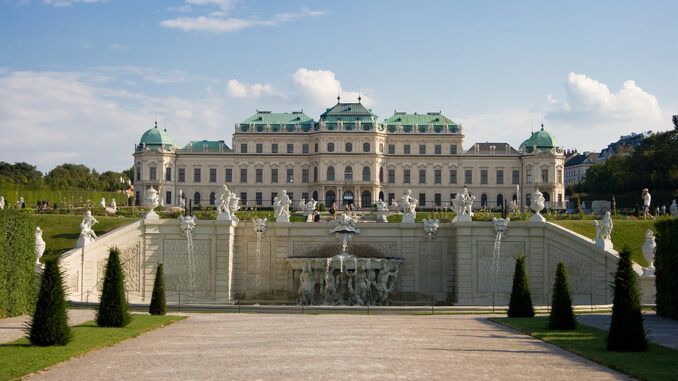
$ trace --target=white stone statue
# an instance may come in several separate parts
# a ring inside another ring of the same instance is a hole
[[[218,194],[216,201],[217,211],[217,220],[230,220],[231,218],[230,204],[231,198],[236,195],[231,192],[226,184],[224,184],[222,192]]]
[[[231,191],[231,196],[229,204],[229,209],[232,221],[238,222],[240,220],[236,217],[235,213],[239,210],[240,210],[241,205],[240,204],[241,199],[232,192]]]
[[[266,232],[267,228],[267,218],[260,219],[255,217],[252,221],[253,225],[253,228],[256,234],[258,239],[262,239],[264,236]]]
[[[197,221],[197,216],[193,215],[193,216],[188,217],[181,215],[177,218],[180,220],[180,229],[188,239],[192,239],[192,233],[196,225]]]
[[[416,208],[419,202],[415,198],[411,197],[411,190],[406,191],[400,200],[400,205],[403,211],[402,223],[414,223],[416,216]]]
[[[3,196],[0,196],[0,210],[4,210],[5,204],[5,200]]]
[[[495,233],[500,234],[503,236],[505,235],[508,229],[508,223],[510,222],[510,218],[505,218],[505,219],[493,217],[493,220]]]
[[[318,202],[312,199],[308,202],[303,204],[303,208],[304,214],[306,217],[306,222],[313,222],[313,213],[315,210],[317,203]]]
[[[289,207],[292,203],[287,194],[286,190],[282,190],[280,197],[276,196],[276,199],[274,199],[274,207],[276,219],[277,222],[289,222],[289,218],[290,214]]]
[[[381,200],[377,200],[376,204],[377,208],[377,222],[387,222],[387,218],[388,214],[389,213],[387,204],[382,200],[380,199]]]
[[[473,215],[473,204],[475,201],[475,196],[469,194],[468,188],[464,187],[462,193],[456,195],[452,202],[452,207],[457,215],[455,217],[452,222],[471,222]]]
[[[656,246],[655,237],[651,229],[647,229],[646,234],[645,233],[646,239],[642,247],[643,255],[648,264],[647,266],[643,268],[643,272],[642,276],[654,276],[655,270],[654,262]]]
[[[16,203],[16,207],[20,209],[23,206],[25,201],[24,200],[23,196],[20,196]]]
[[[677,217],[678,215],[678,204],[677,206],[675,198],[669,208],[670,212],[670,215],[673,217]]]
[[[394,197],[394,199],[391,199],[390,203],[390,207],[391,209],[396,211],[399,210],[399,206],[397,202]]]
[[[105,209],[106,207],[106,201],[104,197],[103,196],[100,202],[100,206]]]
[[[544,222],[547,220],[539,212],[544,209],[545,205],[545,199],[542,193],[537,189],[533,194],[532,192],[531,203],[530,208],[536,213],[531,217],[529,221],[534,222]]]
[[[35,268],[36,272],[42,272],[44,265],[39,261],[44,252],[46,247],[46,244],[42,237],[42,231],[40,227],[36,227],[35,240],[35,249],[36,257]]]
[[[158,192],[152,187],[149,187],[146,192],[146,196],[144,204],[145,208],[149,208],[149,212],[146,214],[145,219],[159,219],[159,216],[153,211],[159,204]]]
[[[613,227],[613,222],[609,211],[606,211],[603,219],[599,222],[594,220],[593,223],[596,229],[596,235],[594,240],[594,244],[604,250],[611,250],[613,246],[611,239],[611,234]]]
[[[95,240],[97,237],[95,233],[92,229],[92,226],[99,222],[92,216],[91,211],[87,210],[83,219],[80,224],[81,232],[79,237],[77,241],[76,247],[84,247]]]
[[[113,198],[111,199],[110,208],[113,209],[115,211],[117,211],[117,204],[115,198]]]
[[[439,227],[439,219],[434,219],[431,218],[427,219],[423,219],[424,229],[425,234],[426,238],[430,241],[432,240]]]
[[[185,199],[183,190],[179,190],[178,198],[178,202],[179,206],[183,209],[185,209],[186,205],[186,199]]]

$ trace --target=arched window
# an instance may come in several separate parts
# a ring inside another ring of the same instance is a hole
[[[328,143],[327,146],[327,151],[330,152],[334,152],[334,143]]]
[[[335,192],[333,190],[329,190],[326,192],[325,199],[325,205],[328,207],[330,207],[333,202],[335,202],[336,198]]]
[[[370,144],[368,143],[364,143],[363,146],[363,151],[366,152],[370,152]]]
[[[371,192],[366,190],[361,193],[361,207],[363,208],[367,208],[371,207]]]
[[[502,194],[498,194],[496,199],[498,208],[503,210],[504,208],[504,204],[503,206],[504,200],[503,196]]]
[[[384,200],[384,195],[383,191],[380,191],[379,194],[379,200],[383,200],[382,201]]]
[[[487,206],[487,200],[488,198],[486,194],[482,194],[481,197],[481,206],[482,208],[486,208]]]
[[[316,167],[314,167],[314,172],[313,181],[316,182],[318,181],[318,168]]]
[[[318,144],[316,141],[315,146],[315,151],[313,152],[318,152]]]
[[[327,169],[327,181],[334,181],[335,179],[335,173],[334,168],[333,166],[329,166]]]
[[[363,181],[371,181],[371,172],[369,167],[367,166],[366,165],[363,169],[362,178]]]
[[[344,176],[346,181],[351,181],[353,180],[353,176],[352,167],[350,166],[346,166],[345,169],[345,176]]]
[[[194,205],[199,205],[201,201],[201,196],[199,192],[195,192],[194,195]]]
[[[379,170],[379,182],[383,182],[384,181],[383,178],[383,167],[380,167]]]
[[[316,191],[315,190],[312,194],[312,199],[316,201],[318,201],[318,192]]]
[[[353,204],[354,202],[354,195],[352,191],[348,190],[344,192],[343,197],[343,204]]]
[[[345,151],[348,152],[352,152],[352,143],[349,142],[345,144]]]
[[[548,202],[550,201],[550,196],[549,192],[543,192],[543,196],[545,201]]]
[[[384,147],[383,149],[383,144],[380,144],[379,148],[379,152],[382,153],[383,153]]]
[[[215,204],[215,200],[216,196],[215,192],[211,192],[209,198],[209,203],[210,205],[214,205]]]

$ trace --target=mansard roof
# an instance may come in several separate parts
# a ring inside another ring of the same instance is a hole
[[[405,132],[409,132],[407,127],[413,128],[421,126],[422,132],[428,132],[428,126],[433,126],[435,132],[440,132],[444,129],[448,132],[456,133],[460,132],[459,125],[444,115],[440,112],[429,112],[425,114],[419,114],[415,112],[414,114],[409,114],[405,112],[401,112],[395,111],[393,115],[382,123],[387,127],[387,131],[392,132],[396,132],[396,126],[401,126],[405,127]]]
[[[509,154],[519,154],[521,153],[507,143],[491,142],[486,142],[482,143],[476,143],[471,146],[464,154],[485,155],[493,154],[497,155],[502,154],[504,155]],[[492,152],[492,147],[494,147],[494,152]]]
[[[303,113],[303,111],[296,111],[289,113],[273,113],[269,111],[258,111],[253,115],[239,124],[289,124],[311,124],[315,121]]]
[[[346,122],[360,121],[377,122],[378,118],[377,115],[360,103],[342,103],[338,102],[335,106],[327,109],[320,117],[320,121],[331,122],[335,122],[340,120]]]

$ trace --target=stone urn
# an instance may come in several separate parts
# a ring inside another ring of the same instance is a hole
[[[653,264],[655,255],[656,245],[655,238],[653,233],[651,229],[648,229],[645,234],[646,240],[641,249],[644,257],[648,264],[648,266],[644,267],[642,276],[654,276],[655,268]]]

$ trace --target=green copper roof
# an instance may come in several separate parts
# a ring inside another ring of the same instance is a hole
[[[336,105],[328,109],[321,115],[320,119],[328,123],[333,123],[340,120],[343,122],[353,122],[357,121],[366,122],[372,122],[376,123],[378,118],[377,115],[360,103],[337,103]]]
[[[442,132],[443,128],[441,127],[447,125],[449,132],[459,132],[459,125],[439,112],[431,112],[424,114],[410,114],[403,112],[395,112],[392,116],[384,121],[384,124],[390,127],[386,129],[391,132],[395,131],[395,126],[402,125],[404,131],[409,132],[414,128],[417,129],[426,129],[429,125],[433,125],[436,132]]]
[[[190,141],[187,145],[183,147],[183,150],[198,151],[219,151],[230,150],[223,140],[215,141],[201,140],[203,141]]]
[[[313,123],[313,120],[302,112],[282,113],[272,113],[268,111],[257,111],[257,113],[240,123],[243,124],[304,124]]]
[[[556,137],[550,133],[544,130],[543,126],[542,124],[541,130],[536,132],[532,133],[532,135],[520,145],[519,150],[525,149],[526,151],[531,152],[533,147],[543,150],[549,150],[558,147],[558,143]]]
[[[178,145],[175,139],[169,136],[165,131],[158,128],[157,126],[157,122],[155,122],[155,127],[146,131],[142,136],[139,144],[142,145],[144,144],[148,147],[153,148],[157,148],[161,146],[170,149]]]

